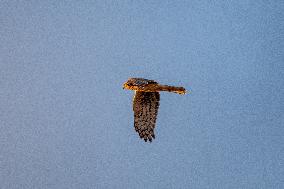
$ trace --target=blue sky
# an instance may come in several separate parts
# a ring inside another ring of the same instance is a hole
[[[284,3],[280,1],[194,1],[20,1],[2,1],[0,5],[0,152],[0,188],[172,188],[284,188],[284,161],[283,135],[284,115],[284,77],[284,25],[283,21]],[[156,129],[156,139],[150,144],[140,140],[133,127],[132,97],[134,92],[122,90],[122,84],[130,77],[142,77],[156,80],[161,83],[186,87],[191,92],[184,96],[168,93],[162,93]]]

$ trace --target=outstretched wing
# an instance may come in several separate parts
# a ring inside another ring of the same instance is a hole
[[[134,121],[134,126],[136,131],[138,132],[139,136],[147,142],[147,140],[152,141],[152,138],[155,138],[154,129],[158,112],[160,96],[158,92],[148,92],[136,91],[135,94],[133,101]]]

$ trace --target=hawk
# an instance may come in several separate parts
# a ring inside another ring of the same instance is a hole
[[[155,137],[154,130],[158,112],[160,97],[159,91],[163,91],[172,92],[180,94],[185,94],[186,92],[185,88],[165,85],[161,85],[155,81],[142,78],[129,78],[123,85],[123,89],[134,90],[135,94],[133,100],[134,122],[135,131],[139,134],[140,138],[147,142],[147,140],[151,142]]]

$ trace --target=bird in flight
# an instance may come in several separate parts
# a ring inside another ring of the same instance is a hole
[[[159,91],[163,91],[172,92],[180,94],[185,94],[187,90],[183,87],[179,87],[164,85],[162,85],[153,80],[150,80],[142,78],[129,78],[123,85],[123,89],[134,90],[135,92],[133,100],[134,122],[135,131],[139,134],[140,138],[147,142],[147,140],[151,142],[155,137],[154,130],[158,112],[160,97]]]

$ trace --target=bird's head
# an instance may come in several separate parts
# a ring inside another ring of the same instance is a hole
[[[146,84],[148,84],[147,80],[140,78],[129,78],[123,85],[123,89],[134,90],[138,90],[140,87],[140,90],[142,86]]]

